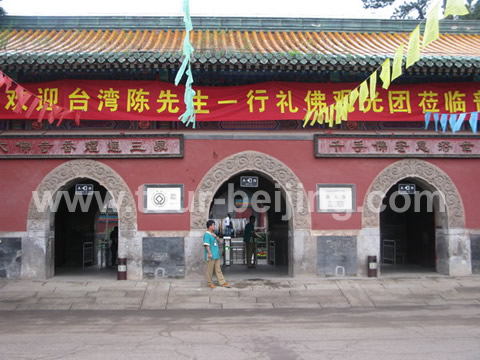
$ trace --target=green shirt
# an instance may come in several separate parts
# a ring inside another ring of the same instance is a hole
[[[254,232],[254,224],[250,223],[247,223],[246,227],[245,225],[244,236],[244,242],[249,243],[247,242],[253,241],[252,233]]]

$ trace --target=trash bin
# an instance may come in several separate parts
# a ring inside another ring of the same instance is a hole
[[[224,266],[231,266],[232,257],[231,256],[231,237],[229,236],[224,236],[223,240],[224,242]]]
[[[377,277],[377,257],[375,256],[369,256],[367,257],[368,269],[368,277]]]
[[[127,280],[127,259],[125,258],[118,258],[117,265],[117,280]]]

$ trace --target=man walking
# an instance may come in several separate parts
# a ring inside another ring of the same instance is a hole
[[[205,250],[205,261],[207,262],[206,273],[207,286],[213,289],[213,288],[217,287],[213,284],[212,278],[214,270],[219,284],[224,287],[230,288],[231,286],[225,281],[220,265],[220,253],[218,243],[220,238],[214,234],[215,226],[215,222],[212,220],[208,220],[206,225],[207,229],[203,237],[203,242]]]
[[[244,236],[244,240],[247,254],[247,267],[250,268],[256,267],[252,263],[252,258],[254,253],[255,247],[254,238],[255,240],[256,236],[254,229],[254,226],[256,218],[252,215],[249,219],[249,223],[245,226]]]

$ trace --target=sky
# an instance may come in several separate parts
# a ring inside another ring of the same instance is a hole
[[[242,16],[293,17],[340,18],[389,18],[393,11],[393,7],[375,11],[363,9],[361,0],[242,0],[238,1],[226,0],[190,0],[190,16]],[[0,4],[9,15],[51,16],[56,15],[85,16],[113,15],[120,16],[181,16],[183,0],[136,0],[132,1],[112,0],[2,0]]]

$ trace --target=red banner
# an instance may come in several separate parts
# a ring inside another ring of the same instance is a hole
[[[55,110],[55,105],[74,111],[81,111],[81,119],[102,120],[177,121],[179,116],[186,110],[183,101],[184,87],[158,81],[112,81],[64,80],[52,82],[21,84],[29,91],[39,96],[41,100],[30,115],[35,120],[46,103],[48,111]],[[274,120],[302,120],[307,111],[331,105],[357,87],[358,83],[303,83],[269,82],[242,86],[216,87],[194,87],[196,94],[194,99],[197,121],[251,121]],[[480,83],[427,83],[421,84],[392,86],[387,90],[377,87],[378,97],[374,100],[368,99],[360,111],[358,101],[351,110],[348,120],[357,121],[423,121],[425,112],[450,113],[475,112],[480,110]],[[15,112],[20,91],[10,90],[0,93],[0,119],[25,119],[30,101],[23,105],[21,113]],[[75,113],[68,113],[64,118],[75,119]]]

